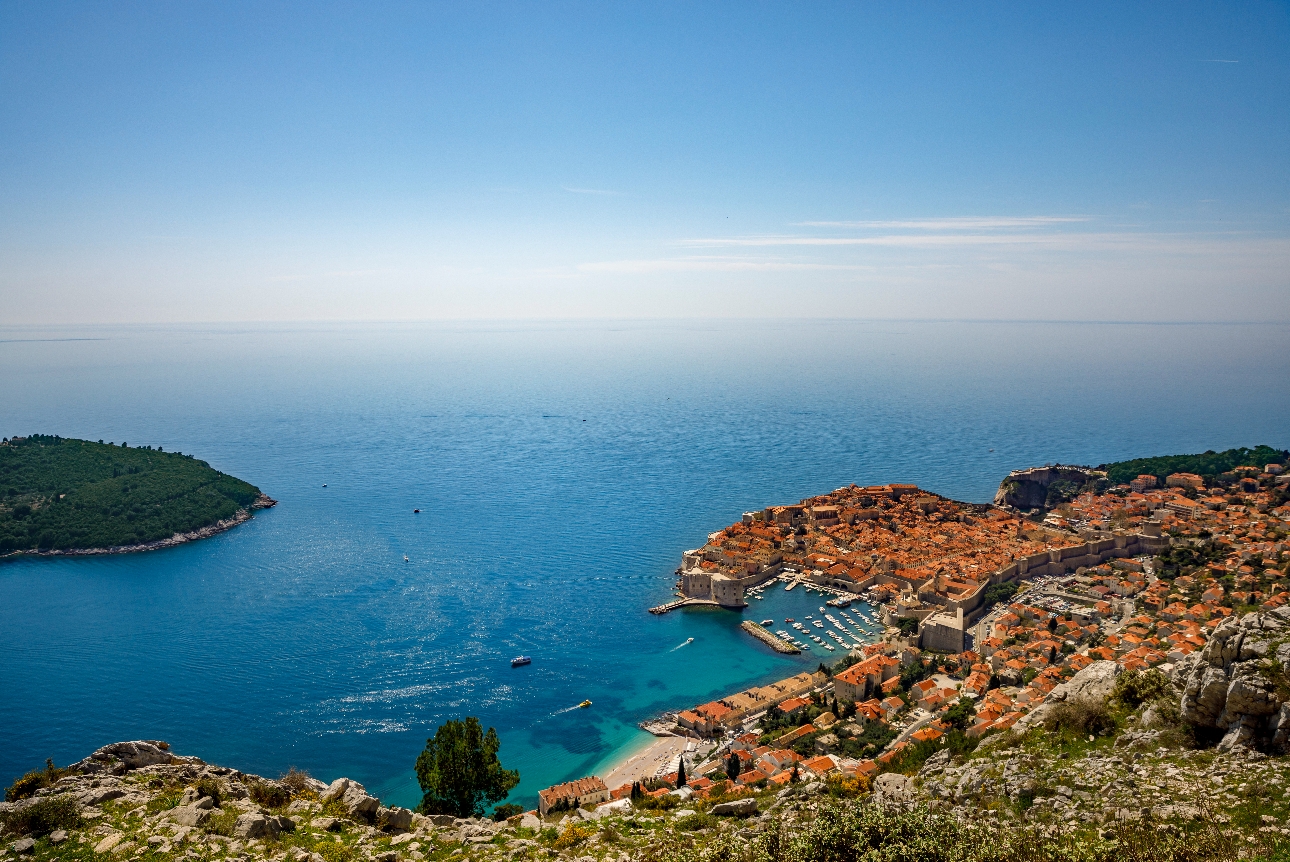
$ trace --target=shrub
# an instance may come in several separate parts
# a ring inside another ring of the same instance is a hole
[[[222,798],[222,789],[221,785],[217,780],[207,777],[199,780],[194,786],[199,798],[208,797],[212,798],[214,806],[219,806]]]
[[[666,811],[677,807],[681,801],[680,797],[669,794],[665,794],[657,797],[645,796],[638,799],[633,803],[635,807],[646,810],[661,810]]]
[[[72,769],[55,767],[51,758],[47,759],[45,768],[29,771],[13,783],[5,792],[4,798],[6,802],[13,802],[31,797],[39,790],[52,785],[59,779],[72,773]]]
[[[575,823],[569,823],[553,843],[554,850],[564,850],[570,848],[590,837],[595,831],[591,826]]]
[[[1145,671],[1130,670],[1120,675],[1117,679],[1112,693],[1112,697],[1131,709],[1137,707],[1146,702],[1164,698],[1172,689],[1170,681],[1160,670],[1153,668]]]
[[[0,814],[0,823],[6,831],[36,837],[45,835],[57,829],[73,829],[81,825],[80,805],[72,795],[61,794],[39,800],[18,810]]]
[[[1075,701],[1067,701],[1056,704],[1046,720],[1046,726],[1051,730],[1065,731],[1083,735],[1098,735],[1114,729],[1116,723],[1107,706],[1106,702],[1092,699],[1083,699]]]
[[[308,772],[300,770],[293,766],[281,776],[278,783],[294,796],[309,796],[312,792],[310,782],[312,778]]]
[[[286,805],[290,800],[290,794],[286,789],[268,781],[256,781],[248,787],[250,799],[260,805],[267,808],[278,808]]]
[[[523,813],[525,809],[520,805],[513,803],[507,803],[497,806],[494,810],[492,816],[495,821],[499,822],[507,820],[512,817]]]
[[[204,828],[208,833],[229,837],[233,834],[239,812],[233,809],[225,811],[219,811],[207,821]]]
[[[702,829],[710,829],[715,828],[719,825],[720,821],[716,816],[705,813],[697,813],[682,818],[676,819],[674,823],[675,828],[684,831],[696,831]]]
[[[320,841],[315,846],[315,851],[327,862],[351,862],[357,858],[352,848],[340,842],[332,841]]]

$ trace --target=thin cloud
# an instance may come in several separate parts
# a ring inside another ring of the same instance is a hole
[[[618,195],[619,192],[612,190],[571,187],[561,187],[564,191],[576,194],[593,195]]]
[[[798,271],[842,270],[846,271],[869,270],[874,268],[869,266],[838,264],[804,263],[776,260],[753,260],[737,258],[710,257],[675,258],[620,260],[584,263],[577,266],[580,272],[609,273],[699,272]]]
[[[1091,221],[1091,216],[1036,216],[1032,217],[956,217],[928,219],[863,221],[810,221],[795,223],[796,226],[877,229],[952,230],[975,230],[1009,228],[1029,228]]]

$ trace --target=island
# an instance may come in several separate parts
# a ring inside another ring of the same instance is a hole
[[[31,435],[0,440],[0,558],[26,554],[65,555],[133,552],[157,549],[210,536],[249,520],[253,511],[277,504],[255,486],[219,471],[188,453],[164,452],[158,447],[98,442],[47,435]]]

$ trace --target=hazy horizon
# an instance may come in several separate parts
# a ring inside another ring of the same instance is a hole
[[[1287,322],[1290,318],[1290,15],[1284,4],[1033,7],[706,4],[629,6],[476,4],[1,4],[0,32],[0,325],[313,321],[749,318]]]

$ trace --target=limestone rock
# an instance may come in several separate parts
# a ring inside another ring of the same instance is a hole
[[[380,807],[377,811],[377,822],[382,828],[387,830],[404,831],[410,828],[413,822],[413,812],[407,809],[398,807],[390,808]]]
[[[24,838],[13,842],[10,846],[12,850],[21,855],[30,854],[34,852],[35,842],[32,838]]]
[[[348,814],[352,817],[370,821],[374,819],[377,811],[380,807],[380,801],[366,793],[365,788],[357,782],[349,781],[339,801]]]
[[[449,814],[434,814],[427,817],[435,827],[451,827],[455,825],[456,818]]]
[[[342,798],[349,786],[349,779],[341,777],[333,781],[324,792],[320,794],[320,801],[324,803]]]
[[[1095,662],[1076,673],[1070,680],[1054,688],[1042,704],[1020,719],[1014,727],[1015,732],[1022,733],[1033,727],[1040,726],[1046,721],[1056,705],[1068,701],[1104,701],[1111,693],[1121,669],[1115,661],[1104,660]]]
[[[88,774],[103,772],[118,774],[156,764],[169,764],[175,761],[175,757],[170,753],[168,743],[156,740],[139,740],[115,743],[102,747],[86,758],[70,767],[80,772]]]
[[[910,777],[895,773],[886,773],[878,777],[874,782],[873,789],[874,798],[879,804],[887,806],[896,805],[902,805],[912,800],[914,796],[914,788],[913,781]]]
[[[719,816],[732,816],[745,817],[757,813],[757,802],[755,798],[746,798],[717,804],[711,808],[710,813]]]
[[[110,787],[108,788],[96,788],[88,790],[80,795],[78,800],[82,806],[97,806],[104,802],[120,798],[126,795],[124,790],[118,788]]]
[[[203,808],[196,805],[181,806],[171,810],[170,817],[174,822],[182,826],[197,827],[205,824],[210,818],[212,814],[209,806]],[[210,798],[206,797],[204,801]]]
[[[249,812],[238,816],[233,831],[235,837],[247,840],[275,835],[278,831],[276,822],[271,823],[270,819],[259,813]]]
[[[120,844],[124,837],[123,833],[113,833],[106,836],[97,843],[93,849],[96,854],[108,853]]]
[[[68,839],[68,834],[66,830],[58,829],[50,833],[49,838],[50,843],[56,845],[63,843]]]
[[[535,815],[531,813],[525,813],[520,820],[520,827],[523,828],[537,830],[541,828],[542,824],[541,820]]]
[[[314,829],[325,831],[333,831],[339,829],[339,821],[333,817],[317,817],[312,820],[311,824]]]

